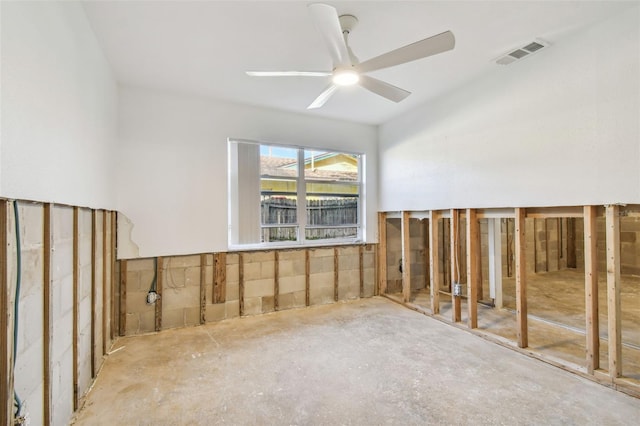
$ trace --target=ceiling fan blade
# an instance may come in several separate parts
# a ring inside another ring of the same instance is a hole
[[[442,33],[405,46],[368,60],[359,64],[355,67],[358,72],[367,72],[385,68],[409,62],[451,50],[455,47],[455,37],[451,31],[447,31]]]
[[[374,93],[397,103],[409,96],[411,92],[405,90],[366,75],[361,75],[359,82],[360,86]]]
[[[332,72],[310,71],[246,71],[246,74],[250,76],[267,77],[289,77],[304,76],[317,77],[330,76]]]
[[[332,58],[334,67],[342,65],[351,65],[349,53],[346,45],[340,24],[338,14],[334,7],[324,4],[317,3],[308,6],[317,28],[320,32]]]
[[[306,108],[309,109],[315,109],[323,106],[332,95],[337,90],[338,86],[331,84]]]

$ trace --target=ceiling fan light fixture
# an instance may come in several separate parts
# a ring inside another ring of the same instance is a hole
[[[333,74],[332,80],[334,84],[341,86],[348,86],[356,84],[360,79],[359,75],[355,70],[351,69],[337,69]]]

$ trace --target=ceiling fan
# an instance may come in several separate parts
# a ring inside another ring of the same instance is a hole
[[[448,31],[413,43],[362,62],[354,55],[348,44],[348,35],[358,22],[357,18],[352,15],[343,15],[339,16],[335,8],[329,5],[317,3],[308,6],[313,19],[324,40],[333,61],[333,71],[247,71],[247,75],[262,77],[323,77],[332,76],[332,82],[324,90],[307,108],[311,109],[318,108],[325,104],[339,86],[346,86],[356,84],[376,94],[395,102],[400,102],[412,93],[410,92],[369,76],[365,73],[372,71],[387,68],[448,51],[453,49],[455,45],[455,38],[452,32]]]

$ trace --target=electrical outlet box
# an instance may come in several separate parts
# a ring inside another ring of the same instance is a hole
[[[462,284],[458,283],[453,283],[453,295],[456,296],[462,296]]]

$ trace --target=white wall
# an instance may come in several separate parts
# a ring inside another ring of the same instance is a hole
[[[114,144],[117,134],[117,86],[90,26],[80,2],[2,2],[1,33],[1,84],[2,88],[1,107],[2,124],[0,142],[0,196],[5,197],[105,208],[115,208],[115,197],[112,171]]]
[[[120,132],[117,165],[118,210],[131,221],[130,226],[119,216],[118,254],[120,258],[142,257],[220,251],[227,250],[227,138],[233,138],[363,152],[366,156],[367,206],[367,241],[373,242],[375,238],[376,216],[376,198],[377,128],[370,126],[276,111],[201,98],[175,95],[142,89],[122,87],[119,96],[119,112]],[[127,244],[129,229],[133,244]]]
[[[533,57],[505,67],[496,66],[492,72],[439,100],[381,126],[379,155],[380,209],[385,211],[402,210],[420,210],[469,207],[550,206],[640,202],[639,170],[640,162],[640,10],[636,7],[619,16],[570,36]]]

